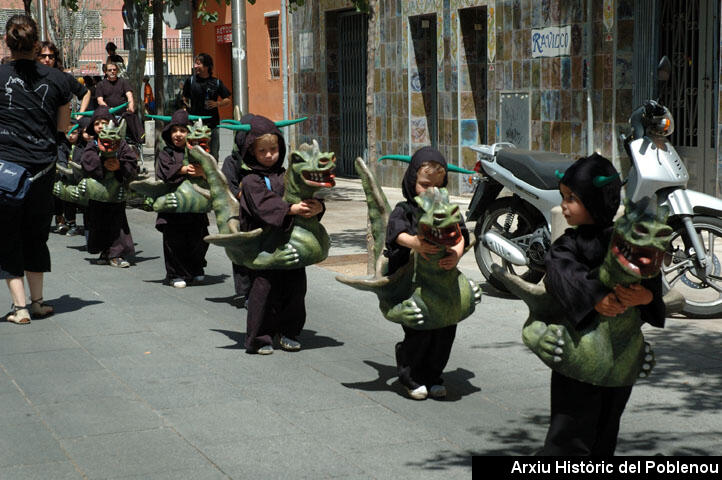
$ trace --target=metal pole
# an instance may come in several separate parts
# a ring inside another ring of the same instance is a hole
[[[246,30],[246,0],[232,0],[232,51],[233,73],[233,85],[234,105],[239,107],[242,115],[248,113],[248,93],[247,70],[247,53]]]
[[[42,41],[48,40],[47,33],[47,29],[45,7],[45,0],[39,0],[38,5],[38,10],[40,33],[40,37]]]
[[[594,72],[593,29],[594,24],[593,19],[593,4],[592,0],[587,0],[587,43],[586,47],[587,51],[587,99],[587,154],[590,155],[594,153],[594,120],[593,103],[592,99],[594,84]]]
[[[288,58],[287,51],[287,27],[286,4],[286,0],[281,0],[281,45],[280,58],[283,93],[283,113],[284,119],[289,119],[289,105],[288,76],[288,67],[287,62]],[[285,127],[284,136],[288,139],[289,137],[290,127]]]

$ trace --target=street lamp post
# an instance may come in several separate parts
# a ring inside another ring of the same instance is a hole
[[[233,72],[233,83],[234,105],[239,107],[242,115],[248,113],[248,87],[246,27],[246,0],[232,0],[232,50]]]

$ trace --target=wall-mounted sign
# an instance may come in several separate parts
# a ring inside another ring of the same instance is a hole
[[[571,26],[565,26],[561,27],[550,27],[542,29],[533,29],[531,32],[532,54],[532,58],[543,57],[553,57],[570,55],[571,39]]]
[[[217,25],[215,30],[216,34],[216,42],[219,44],[232,43],[232,24],[225,24],[223,25]]]

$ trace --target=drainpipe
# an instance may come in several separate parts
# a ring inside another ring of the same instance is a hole
[[[289,95],[288,86],[288,67],[287,62],[288,58],[287,49],[287,9],[286,0],[281,0],[281,49],[280,62],[283,90],[283,119],[289,119],[289,106],[288,99]],[[284,127],[284,137],[289,139],[290,127]]]
[[[47,28],[45,0],[40,0],[38,3],[38,15],[39,19],[40,35],[41,41],[45,41],[48,40]]]
[[[593,0],[587,0],[587,36],[586,41],[587,57],[587,76],[586,80],[587,84],[587,155],[594,153],[594,128],[593,105],[592,98],[593,94],[594,74],[593,30]]]
[[[242,115],[248,113],[248,91],[246,27],[246,0],[232,0],[232,32],[233,90],[235,101],[235,106],[239,107]]]

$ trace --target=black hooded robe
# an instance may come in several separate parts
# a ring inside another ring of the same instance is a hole
[[[179,278],[189,282],[195,277],[204,275],[204,268],[207,264],[205,257],[210,245],[202,239],[209,234],[208,227],[209,223],[207,213],[176,213],[162,212],[157,215],[156,227],[163,235],[163,247],[166,270],[166,280],[170,281]],[[188,114],[185,110],[179,110],[174,113],[170,123],[163,129],[162,136],[167,146],[158,153],[155,172],[157,178],[169,184],[177,186],[190,176],[180,174],[186,152],[186,147],[176,148],[173,144],[171,137],[171,131],[174,126],[183,126],[187,128],[189,123]]]
[[[596,223],[567,229],[552,245],[545,259],[547,273],[544,280],[547,289],[563,306],[571,323],[582,326],[596,315],[595,305],[611,292],[598,279],[598,268],[603,262],[609,246],[613,230],[612,221],[619,204],[619,180],[602,188],[590,187],[593,177],[598,175],[611,176],[617,172],[607,159],[596,154],[581,159],[568,169],[561,181],[577,194]],[[633,387],[602,387],[575,380],[552,371],[550,424],[542,454],[553,456],[610,456],[614,454],[621,417]],[[665,320],[661,276],[640,282],[654,294],[651,304],[638,307],[644,321],[661,328]]]
[[[120,257],[128,257],[136,254],[125,210],[127,202],[111,203],[99,202],[90,200],[86,209],[85,218],[88,248],[89,253],[101,253],[109,259]],[[102,181],[106,172],[101,159],[97,139],[88,143],[82,154],[81,164],[87,176]],[[121,166],[115,173],[117,180],[122,181],[132,178],[138,171],[136,154],[125,140],[121,140],[117,154]],[[93,124],[98,118],[112,119],[107,108],[102,106],[97,108],[86,131],[94,136]]]
[[[434,385],[443,385],[441,375],[448,361],[456,332],[456,325],[430,330],[417,330],[402,325],[404,336],[403,341],[396,344],[395,350],[399,381],[406,387],[413,390],[425,384],[429,388]],[[439,152],[431,147],[423,147],[414,154],[402,180],[402,192],[406,200],[398,203],[390,215],[387,228],[385,255],[389,258],[388,275],[393,273],[408,262],[410,258],[410,249],[397,244],[396,239],[400,233],[417,234],[418,221],[421,211],[414,199],[416,192],[417,171],[424,162],[437,162],[447,169],[447,162]],[[460,226],[466,246],[469,241],[468,231],[462,219]],[[449,177],[445,176],[442,186],[446,186]]]
[[[282,198],[284,194],[284,176],[285,170],[282,166],[286,151],[285,143],[281,133],[274,123],[262,116],[255,116],[250,121],[251,129],[239,151],[246,165],[253,171],[244,177],[240,200],[240,214],[241,230],[247,231],[260,227],[268,226],[285,230],[292,228],[294,218],[288,214],[291,205]],[[305,268],[286,270],[249,270],[251,285],[247,306],[247,326],[245,344],[246,350],[251,353],[266,345],[272,345],[274,336],[281,335],[295,340],[302,330],[306,320],[305,297],[307,287]],[[279,155],[277,164],[267,168],[259,165],[250,149],[257,137],[267,133],[272,133],[278,137]],[[270,190],[265,182],[267,178],[270,184]]]
[[[242,178],[250,172],[241,168],[243,158],[241,151],[245,152],[245,140],[248,133],[244,131],[238,131],[235,136],[235,143],[237,148],[224,160],[221,169],[227,179],[229,188],[235,198],[239,200]],[[232,263],[232,270],[235,292],[236,296],[241,297],[245,300],[248,298],[251,286],[251,270],[243,266]],[[249,124],[255,115],[246,113],[240,120],[243,124]]]

